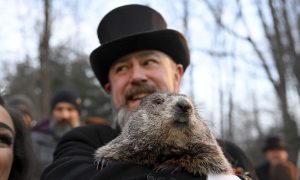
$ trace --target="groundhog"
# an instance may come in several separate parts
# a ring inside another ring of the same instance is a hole
[[[152,167],[155,171],[168,170],[174,170],[171,172],[182,171],[186,171],[195,175],[222,174],[231,174],[231,167],[223,153],[211,131],[205,123],[199,116],[196,111],[195,107],[191,100],[185,95],[165,93],[154,93],[144,98],[137,109],[132,111],[128,116],[128,121],[122,130],[120,135],[106,145],[97,149],[95,153],[95,158],[98,170],[104,168],[109,162],[114,160],[131,162],[137,164],[144,165]]]

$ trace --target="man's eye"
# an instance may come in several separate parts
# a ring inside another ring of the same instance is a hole
[[[123,65],[125,66],[119,66],[115,69],[116,73],[118,73],[126,71],[128,69],[127,66]]]
[[[76,111],[76,109],[72,107],[67,109],[70,113],[71,112]]]
[[[147,59],[149,60],[145,60],[143,64],[146,65],[150,65],[155,63],[157,62],[153,59]]]
[[[53,110],[60,112],[63,111],[63,108],[59,107],[57,107]]]

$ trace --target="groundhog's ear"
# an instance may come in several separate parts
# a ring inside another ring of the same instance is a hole
[[[110,83],[106,83],[108,84],[105,84],[104,88],[107,93],[110,94],[111,90],[111,86]]]

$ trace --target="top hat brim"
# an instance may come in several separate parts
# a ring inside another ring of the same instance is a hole
[[[265,152],[272,150],[283,150],[287,151],[288,150],[286,146],[276,145],[268,145],[270,146],[266,146],[262,149],[264,153]]]
[[[266,141],[266,143],[263,149],[263,152],[265,152],[269,150],[287,150],[287,146],[285,142],[282,138],[276,136],[273,136],[269,137]]]
[[[110,67],[114,64],[117,59],[123,56],[133,52],[144,50],[156,50],[161,51],[169,55],[176,64],[182,64],[185,71],[190,62],[189,52],[187,43],[185,39],[182,34],[177,31],[169,29],[163,29],[165,30],[160,30],[148,32],[137,34],[120,39],[103,44],[97,48],[91,53],[90,58],[90,62],[95,75],[100,82],[103,88],[108,82],[108,75]]]

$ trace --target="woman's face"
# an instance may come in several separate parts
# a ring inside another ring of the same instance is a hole
[[[15,133],[14,125],[10,116],[4,107],[0,105],[0,179],[8,179],[11,169],[13,161],[13,148]]]

